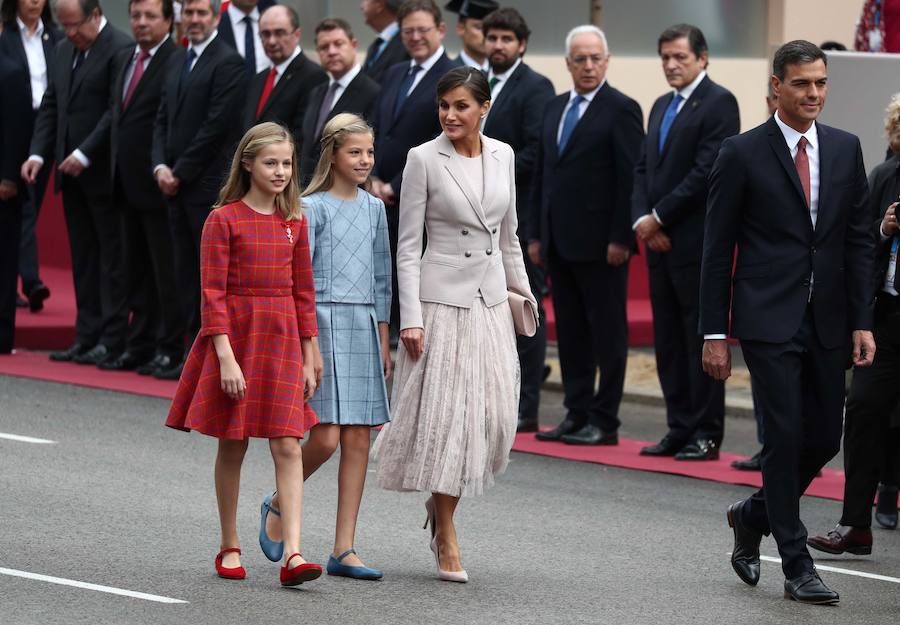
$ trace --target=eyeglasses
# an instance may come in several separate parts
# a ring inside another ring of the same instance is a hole
[[[607,57],[604,55],[594,54],[596,55],[581,55],[570,58],[571,63],[577,66],[584,66],[590,60],[593,65],[599,65],[606,60]]]
[[[424,27],[406,28],[401,30],[402,36],[408,38],[412,37],[415,35],[424,36],[426,35],[435,29],[434,25],[429,27]]]
[[[75,23],[71,24],[67,24],[59,23],[60,29],[66,32],[78,30],[82,26],[94,17],[93,12],[91,14],[85,17],[81,20]]]

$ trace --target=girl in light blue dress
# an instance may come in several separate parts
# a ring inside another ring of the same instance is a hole
[[[367,471],[371,428],[390,421],[385,381],[393,371],[387,337],[391,297],[391,267],[386,216],[383,202],[359,187],[367,182],[374,163],[373,131],[361,117],[341,113],[330,120],[323,129],[321,155],[313,177],[302,198],[303,209],[309,223],[309,240],[315,285],[320,360],[316,363],[318,390],[310,403],[319,420],[303,447],[304,481],[341,447],[335,544],[326,569],[329,574],[362,579],[381,579],[382,571],[365,566],[354,550],[355,529]],[[280,524],[277,494],[265,498],[261,510],[260,545],[268,558],[280,560]]]

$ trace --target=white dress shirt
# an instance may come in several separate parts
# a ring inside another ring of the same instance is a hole
[[[464,50],[460,50],[460,59],[464,65],[486,72],[491,68],[487,59],[482,63],[480,63],[467,54]]]
[[[335,90],[335,94],[332,103],[332,107],[337,103],[349,85],[361,71],[361,65],[357,64],[338,79],[335,79],[329,72],[329,90],[335,84],[339,85]]]
[[[568,112],[572,105],[572,101],[580,94],[583,99],[579,104],[578,117],[579,121],[598,92],[606,84],[606,79],[604,79],[599,86],[589,93],[579,94],[574,88],[570,91],[568,103],[564,109],[559,122],[557,134],[557,145],[561,137],[563,126]]]
[[[519,57],[512,66],[502,74],[495,74],[492,69],[489,70],[488,77],[488,82],[494,78],[498,78],[498,81],[491,92],[491,96],[492,106],[489,110],[486,118],[489,117],[493,108],[493,103],[496,103],[498,96],[512,75],[522,62]]]
[[[30,33],[27,26],[18,16],[16,19],[26,56],[30,78],[32,98],[32,108],[35,110],[39,109],[42,98],[48,84],[48,76],[46,59],[43,44],[43,38],[45,31],[43,21],[39,18],[34,34]]]
[[[290,57],[283,62],[275,66],[276,75],[272,86],[277,85],[286,70],[295,59],[300,55],[302,51],[299,45],[297,45]]]
[[[408,95],[413,91],[422,79],[436,62],[441,58],[445,51],[443,46],[440,46],[438,50],[430,57],[421,63],[417,63],[414,59],[410,59],[409,66],[411,68],[418,64],[422,67],[421,71],[417,72],[407,94]]]
[[[141,51],[140,45],[136,45],[123,82],[123,89],[122,94],[123,101],[126,94],[135,70],[136,63]],[[143,61],[143,70],[146,71],[147,67],[161,46],[169,39],[169,35],[168,34],[154,47],[148,50],[149,57]]]
[[[256,68],[256,74],[270,67],[270,62],[267,57],[259,33],[259,22],[260,14],[258,8],[254,7],[252,11],[248,14],[235,7],[233,3],[230,3],[227,10],[227,15],[231,22],[234,35],[236,48],[241,57],[246,57],[245,46],[245,40],[247,24],[243,21],[245,17],[249,17],[251,21],[253,32],[254,49]]]
[[[375,57],[375,61],[378,58],[390,42],[399,32],[400,28],[398,22],[394,21],[389,25],[376,36],[382,40],[382,43],[379,48]]]

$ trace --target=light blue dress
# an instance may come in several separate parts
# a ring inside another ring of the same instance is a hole
[[[303,208],[309,222],[309,241],[315,285],[319,344],[324,363],[322,382],[310,403],[321,423],[345,425],[379,425],[390,421],[388,400],[383,373],[378,324],[389,320],[391,296],[391,262],[386,215],[383,202],[359,188],[356,200],[341,200],[326,192],[318,192],[303,198]]]

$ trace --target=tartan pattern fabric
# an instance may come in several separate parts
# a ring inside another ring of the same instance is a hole
[[[310,403],[321,422],[345,425],[378,425],[388,422],[390,418],[383,372],[378,326],[379,321],[387,322],[390,314],[391,269],[386,217],[382,201],[359,189],[356,201],[341,200],[327,193],[316,193],[304,198],[304,207],[309,223],[309,237],[316,288],[316,307],[320,349],[324,364],[323,378],[319,389]]]
[[[280,216],[258,214],[241,201],[212,210],[205,224],[201,241],[201,330],[189,353],[166,423],[170,427],[187,431],[194,430],[219,438],[242,439],[249,437],[272,438],[287,436],[300,437],[318,422],[312,408],[304,402],[300,338],[317,335],[313,282],[306,219],[285,222]],[[219,363],[211,338],[215,334],[227,334],[247,384],[244,400],[230,400],[221,389]]]

